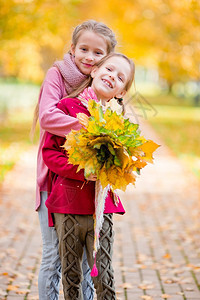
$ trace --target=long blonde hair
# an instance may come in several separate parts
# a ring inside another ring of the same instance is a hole
[[[130,76],[126,84],[124,89],[127,91],[129,90],[134,80],[135,74],[135,66],[134,62],[125,55],[120,53],[111,53],[101,59],[96,65],[98,68],[102,66],[106,61],[112,57],[121,57],[125,59],[129,64],[131,69]],[[93,78],[90,75],[80,86],[72,91],[67,97],[68,98],[72,98],[76,97],[86,88],[90,86],[91,86]]]
[[[102,36],[105,40],[107,45],[107,53],[112,53],[114,50],[117,43],[114,32],[106,25],[104,23],[95,21],[96,20],[87,20],[79,25],[75,28],[72,34],[72,43],[75,47],[76,46],[81,35],[85,30],[91,31],[97,34]],[[31,130],[30,135],[31,139],[33,139],[35,131],[35,130],[39,116],[39,102],[37,102],[34,112],[33,121]]]
[[[106,40],[107,48],[107,54],[113,52],[117,43],[114,32],[102,22],[98,22],[94,20],[87,20],[79,25],[75,28],[72,34],[72,43],[75,47],[76,46],[81,35],[83,31],[91,31],[95,33],[96,34],[100,35]]]

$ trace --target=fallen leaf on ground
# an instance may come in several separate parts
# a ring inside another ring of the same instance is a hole
[[[130,283],[122,283],[124,284],[120,285],[120,287],[128,289],[130,288],[134,288],[133,287]]]
[[[167,252],[164,256],[163,254],[163,258],[168,259],[172,258],[170,257],[172,256],[168,253]]]
[[[189,291],[194,291],[194,288],[190,287],[188,287],[184,290]]]
[[[26,294],[30,292],[30,290],[29,289],[26,289],[22,290],[18,290],[17,289],[16,294]]]
[[[14,291],[18,290],[19,286],[17,285],[8,285],[7,288],[8,291]]]
[[[152,289],[156,286],[151,282],[145,281],[138,285],[139,288],[143,290],[150,289]]]
[[[160,296],[164,299],[171,298],[171,296],[167,294],[163,294]]]
[[[152,300],[154,299],[150,296],[148,295],[145,295],[141,296],[142,299],[147,300]]]

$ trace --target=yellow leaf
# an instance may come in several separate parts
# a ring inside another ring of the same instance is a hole
[[[121,165],[122,166],[120,166],[123,171],[124,169],[129,167],[133,162],[131,158],[126,150],[127,149],[125,149],[121,147],[121,148],[116,149],[116,154],[120,161]]]
[[[161,145],[159,145],[154,142],[150,140],[147,140],[144,144],[138,147],[139,150],[143,151],[144,155],[141,158],[141,159],[151,163],[153,163],[153,158],[152,156],[153,152]]]
[[[88,102],[88,109],[92,117],[93,116],[98,122],[100,119],[99,110],[100,106],[100,103],[96,103],[94,100],[90,99]]]
[[[115,131],[118,130],[122,130],[124,128],[123,124],[124,126],[124,121],[123,117],[119,115],[115,112],[113,112],[112,115],[112,117],[108,117],[106,116],[108,115],[104,116],[106,122],[105,127],[107,129]]]

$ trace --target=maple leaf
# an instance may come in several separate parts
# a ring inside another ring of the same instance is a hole
[[[121,132],[124,128],[124,118],[120,115],[119,115],[115,112],[113,112],[111,117],[107,115],[105,115],[105,119],[106,123],[105,124],[105,128],[112,131],[119,131]]]
[[[153,153],[160,145],[157,144],[151,140],[147,140],[145,143],[138,147],[143,153],[142,157],[141,158],[141,159],[151,163],[153,163],[153,159],[152,155]]]
[[[95,101],[91,99],[88,102],[88,109],[92,117],[93,117],[98,121],[103,122],[103,111],[101,106],[100,103],[98,103]]]

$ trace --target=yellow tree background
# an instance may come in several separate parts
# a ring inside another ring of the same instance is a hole
[[[60,60],[69,47],[72,30],[79,23],[87,19],[94,19],[104,22],[113,29],[118,40],[118,46],[117,50],[123,52],[133,58],[140,65],[157,68],[161,76],[171,85],[176,81],[199,80],[200,62],[200,1],[190,0],[175,1],[171,0],[103,0],[99,1],[83,0],[0,0],[0,22],[1,26],[0,33],[1,37],[0,52],[0,77],[6,77],[11,76],[36,82],[41,82],[46,71],[56,58]]]

